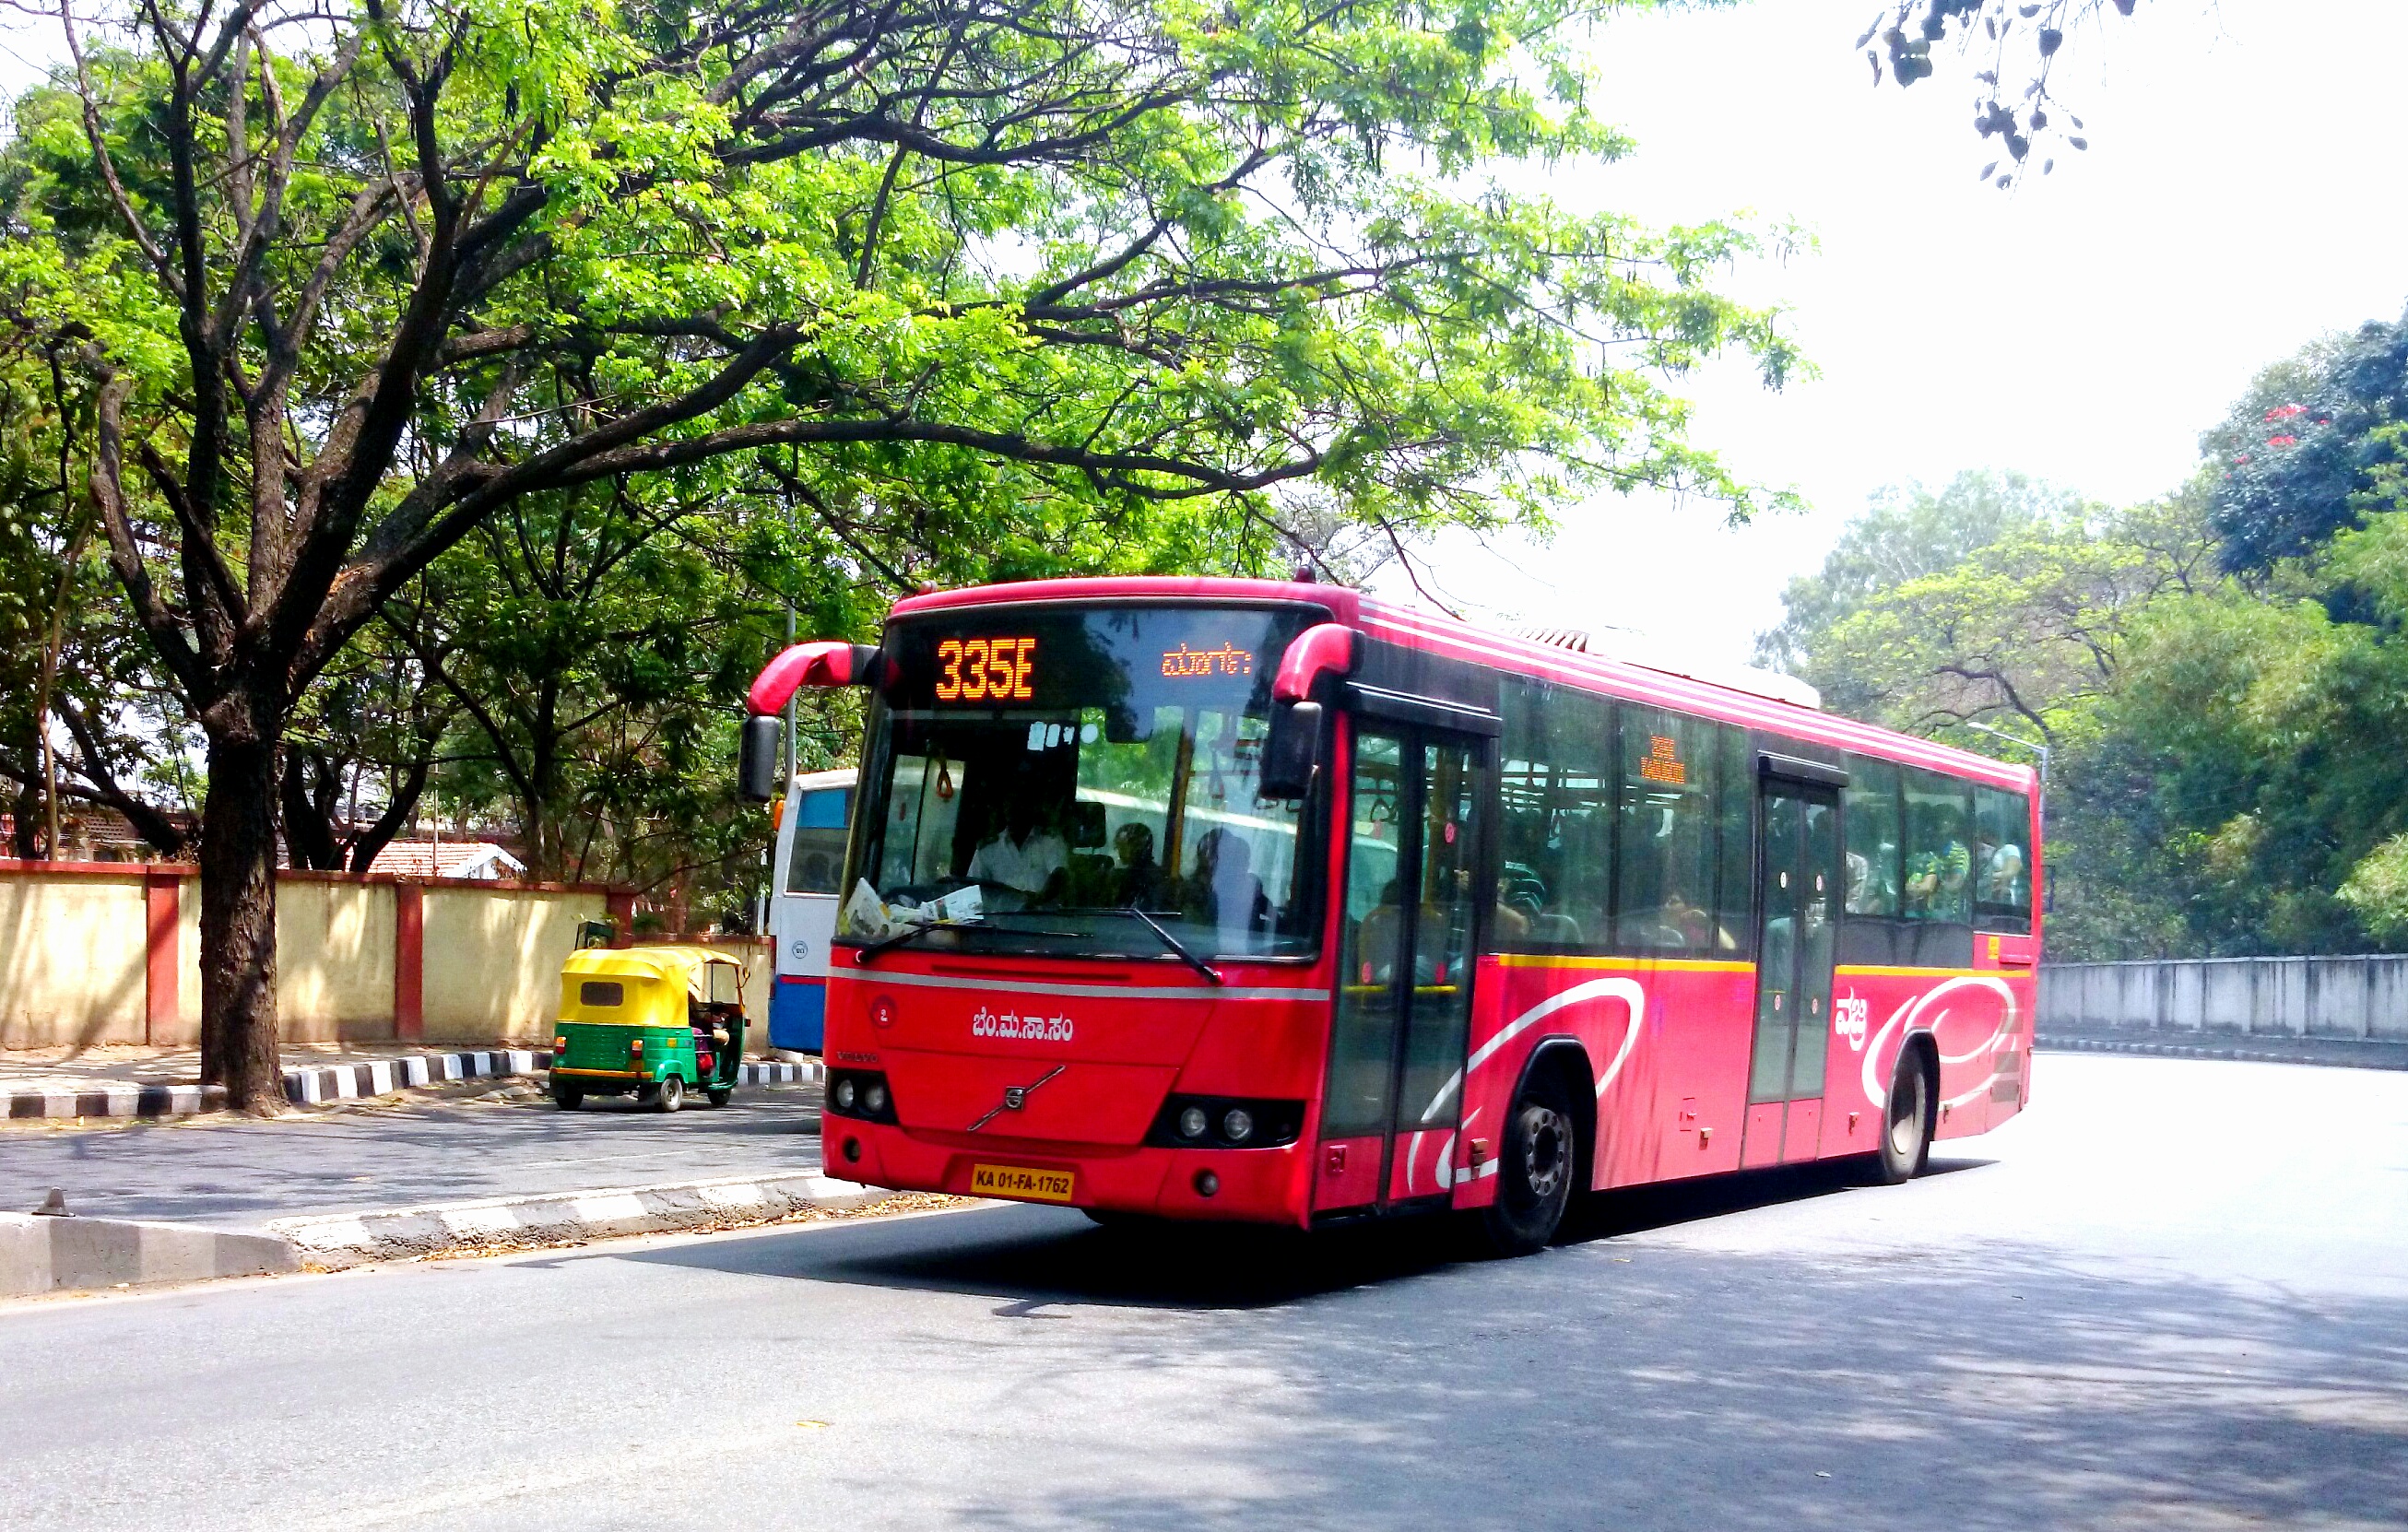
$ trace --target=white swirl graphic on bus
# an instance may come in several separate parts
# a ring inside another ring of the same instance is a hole
[[[1421,1114],[1424,1123],[1436,1119],[1455,1096],[1469,1073],[1479,1068],[1507,1044],[1541,1022],[1568,1009],[1593,1000],[1619,1000],[1626,1009],[1627,1019],[1618,1046],[1598,1075],[1594,1094],[1600,1099],[1619,1076],[1640,1037],[1647,1005],[1645,990],[1633,979],[1615,977],[1586,981],[1540,1001],[1508,1023],[1469,1057],[1465,1068],[1453,1074]],[[1498,1163],[1492,1158],[1476,1167],[1454,1164],[1454,1152],[1460,1136],[1469,1131],[1471,1118],[1440,1137],[1432,1168],[1438,1188],[1496,1175]],[[1418,1177],[1418,1153],[1426,1132],[1415,1132],[1407,1147],[1407,1179],[1409,1193]],[[1604,1050],[1593,1024],[1585,1028],[1575,1024],[1574,1031],[1594,1056]]]
[[[1008,1010],[998,1014],[982,1006],[972,1015],[969,1030],[972,1037],[1068,1043],[1072,1040],[1074,1026],[1072,1019],[1061,1013],[1050,1016],[1023,1015]]]
[[[2014,992],[2001,980],[1985,977],[1959,977],[1949,980],[1901,1005],[1866,1047],[1861,1080],[1868,1100],[1877,1109],[1887,1107],[1888,1092],[1877,1067],[1886,1042],[1894,1032],[1911,1034],[1924,1026],[1927,1010],[1953,994],[1969,990],[1996,994],[2000,1003],[2000,1018],[1991,1034],[1967,1052],[1941,1055],[1942,1066],[1965,1063],[1995,1053],[2001,1043],[2011,1038],[2019,1015]],[[1991,1082],[1986,1077],[1972,1090],[1942,1102],[1943,1108],[1961,1106],[1988,1092]],[[1934,1031],[1948,1019],[1949,1006],[1942,1005],[1928,1025]]]

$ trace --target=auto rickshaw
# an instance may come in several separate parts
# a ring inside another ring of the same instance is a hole
[[[549,1081],[551,1097],[563,1110],[576,1110],[586,1095],[635,1094],[640,1101],[666,1113],[680,1110],[689,1090],[701,1090],[714,1108],[727,1104],[738,1077],[746,1029],[742,1001],[743,966],[725,954],[702,946],[660,945],[576,951],[564,964],[559,1014]]]

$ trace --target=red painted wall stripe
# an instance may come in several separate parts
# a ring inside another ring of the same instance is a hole
[[[155,1047],[166,1044],[178,1024],[179,1009],[179,876],[171,872],[146,874],[146,1042]]]
[[[416,883],[407,882],[395,884],[394,1007],[394,1034],[397,1040],[418,1040],[423,1038],[423,887]]]

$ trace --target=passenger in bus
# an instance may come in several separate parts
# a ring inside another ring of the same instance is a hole
[[[1120,902],[1125,906],[1149,909],[1166,909],[1171,902],[1168,875],[1154,858],[1154,832],[1148,824],[1134,821],[1123,824],[1114,834],[1113,844],[1118,865],[1116,871]]]
[[[1196,842],[1195,871],[1187,886],[1199,916],[1218,928],[1223,950],[1244,951],[1248,933],[1268,928],[1269,904],[1260,881],[1251,873],[1251,848],[1246,837],[1226,826],[1207,830]]]
[[[1982,878],[1977,889],[1977,897],[1983,904],[2019,906],[2025,902],[2022,891],[2025,868],[2024,850],[2014,842],[2003,842],[1991,851],[1984,859]]]
[[[1045,825],[1035,794],[1019,790],[1008,798],[1004,826],[974,853],[966,875],[1001,896],[996,898],[996,909],[1010,910],[1061,896],[1069,852],[1063,836]]]
[[[1500,877],[1498,882],[1491,918],[1490,942],[1497,945],[1510,944],[1518,946],[1529,937],[1532,927],[1531,918],[1512,901],[1511,881]],[[1468,870],[1461,875],[1468,880],[1470,875]]]
[[[1965,843],[1949,833],[1944,819],[1937,810],[1926,808],[1916,818],[1911,844],[1920,848],[1907,858],[1905,897],[1909,914],[1928,919],[1961,919],[1962,896],[1970,879],[1971,859]]]

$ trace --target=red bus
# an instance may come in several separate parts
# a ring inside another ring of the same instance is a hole
[[[774,791],[778,712],[797,684],[867,687],[866,740],[827,990],[825,1145],[830,1171],[882,1186],[1070,1204],[1092,1213],[1307,1224],[1423,1210],[1475,1211],[1500,1250],[1533,1251],[1554,1236],[1570,1193],[1852,1155],[1890,1181],[1920,1170],[1932,1139],[1985,1132],[2026,1103],[2040,919],[2031,895],[2041,831],[2031,771],[1821,712],[1806,688],[1759,672],[1721,682],[1587,651],[1581,635],[1508,636],[1325,584],[1205,579],[1046,580],[922,594],[897,604],[879,646],[798,644],[755,680],[744,741],[747,793]]]

